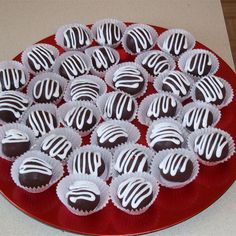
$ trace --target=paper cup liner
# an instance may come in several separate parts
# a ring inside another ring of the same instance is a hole
[[[28,96],[29,96],[33,99],[35,103],[40,103],[36,101],[35,100],[33,93],[34,95],[34,88],[37,82],[42,81],[47,78],[51,79],[49,80],[57,81],[59,84],[62,90],[62,92],[60,96],[55,100],[51,103],[58,104],[60,102],[63,96],[65,89],[67,85],[67,80],[61,76],[55,73],[51,72],[44,72],[35,76],[29,83],[27,88],[27,92]],[[50,101],[47,102],[50,103]]]
[[[86,64],[87,68],[86,72],[83,75],[88,74],[91,68],[91,61],[89,57],[85,54],[79,51],[67,51],[62,54],[57,58],[53,67],[53,72],[59,74],[60,76],[59,70],[62,63],[68,58],[74,55],[76,55],[80,57],[84,62]],[[74,76],[71,80],[79,76]],[[67,79],[66,77],[65,79]]]
[[[119,69],[123,67],[130,66],[133,68],[138,70],[141,74],[144,80],[144,84],[142,90],[137,93],[138,94],[132,95],[135,99],[136,98],[140,97],[144,95],[147,89],[147,85],[148,79],[149,77],[147,72],[143,67],[138,64],[134,62],[125,62],[117,65],[112,66],[107,72],[105,76],[105,81],[109,86],[115,90],[121,91],[122,92],[126,92],[121,89],[117,88],[114,86],[113,77],[115,72]],[[129,85],[130,87],[130,84]]]
[[[151,175],[153,175],[157,180],[160,184],[160,185],[164,186],[168,188],[172,188],[174,189],[181,188],[189,184],[193,181],[195,180],[198,175],[199,171],[199,164],[197,160],[197,155],[193,152],[187,149],[181,148],[178,148],[174,149],[170,149],[161,151],[157,153],[156,154],[153,159],[151,165]],[[170,154],[179,154],[183,155],[187,157],[192,161],[193,165],[193,171],[190,178],[186,181],[182,182],[175,182],[169,181],[163,178],[161,175],[159,167],[160,163]]]
[[[147,115],[147,113],[151,103],[156,99],[160,98],[162,96],[166,95],[172,98],[176,101],[177,105],[176,114],[171,118],[177,118],[179,115],[182,109],[182,105],[181,103],[176,96],[168,92],[158,92],[160,93],[152,94],[150,95],[145,97],[141,102],[138,109],[138,113],[137,117],[140,123],[144,125],[149,126],[153,121]],[[168,118],[168,116],[165,116],[165,118]],[[158,117],[160,118],[155,118],[158,119],[163,117]]]
[[[171,29],[164,32],[158,37],[158,41],[157,43],[159,48],[169,54],[176,60],[178,60],[179,56],[174,55],[169,52],[162,46],[164,46],[164,42],[172,35],[176,33],[184,34],[187,40],[188,46],[187,52],[188,50],[192,50],[195,46],[196,41],[192,34],[189,32],[183,29]]]
[[[228,133],[220,129],[216,128],[209,127],[207,128],[203,128],[195,131],[189,135],[188,140],[188,148],[192,151],[197,155],[199,154],[195,152],[194,147],[195,146],[194,144],[197,137],[202,135],[214,133],[219,133],[221,134],[227,139],[229,148],[229,152],[226,158],[223,159],[223,160],[212,162],[204,160],[198,156],[198,161],[204,165],[209,166],[214,166],[223,163],[227,161],[234,155],[235,151],[235,144],[233,139],[231,135]]]
[[[56,191],[57,195],[57,196],[65,207],[72,213],[79,216],[86,216],[92,214],[101,210],[106,207],[110,199],[109,194],[109,186],[101,179],[97,177],[89,175],[77,174],[73,174],[75,175],[69,175],[65,177],[58,183]],[[100,191],[100,201],[95,209],[90,211],[81,211],[74,208],[69,205],[67,201],[66,195],[69,190],[69,186],[76,182],[77,181],[84,181],[90,181],[96,184]]]
[[[140,54],[135,58],[135,62],[143,67],[142,63],[144,59],[148,57],[149,55],[153,55],[153,54],[162,56],[166,58],[168,62],[169,68],[163,72],[160,72],[157,76],[163,73],[166,73],[170,71],[175,69],[176,67],[176,63],[172,57],[168,54],[159,50],[149,50],[151,51],[144,52]],[[149,82],[153,82],[156,77],[149,73],[148,72],[149,78]]]
[[[109,179],[111,172],[112,155],[107,149],[94,145],[86,145],[84,146],[76,149],[70,154],[69,159],[67,165],[67,167],[69,174],[85,174],[87,173],[78,173],[73,171],[73,162],[76,156],[84,152],[97,152],[101,154],[101,157],[104,162],[105,166],[105,169],[102,175],[101,176],[97,176],[94,174],[87,174],[89,175],[95,176],[100,178],[106,181]]]
[[[34,150],[38,150],[42,152],[41,147],[42,144],[45,139],[46,138],[51,135],[53,134],[57,135],[61,135],[65,137],[71,143],[72,147],[72,151],[75,149],[80,147],[82,143],[82,139],[78,133],[74,130],[70,128],[61,128],[61,127],[53,130],[48,133],[37,139],[35,145]],[[61,160],[61,162],[63,165],[67,164],[67,161],[69,157],[68,155],[64,160]],[[52,157],[48,154],[51,158],[55,159],[56,158]]]
[[[203,76],[195,76],[187,72],[185,68],[187,60],[197,54],[202,53],[208,54],[211,60],[212,64],[210,72],[206,75],[213,74],[214,74],[218,71],[219,67],[219,61],[217,57],[211,52],[207,50],[203,49],[195,49],[187,51],[181,55],[178,61],[178,66],[181,71],[188,74],[191,77],[196,81],[197,80]]]
[[[63,173],[64,173],[62,164],[58,161],[49,157],[49,156],[39,151],[28,151],[13,162],[11,169],[11,176],[16,185],[21,188],[28,192],[33,193],[40,193],[45,191],[58,181],[63,175]],[[19,177],[19,170],[20,166],[25,159],[29,158],[31,157],[36,157],[44,161],[45,161],[52,166],[52,176],[50,181],[49,184],[43,186],[31,188],[32,187],[26,187],[20,184]]]
[[[92,130],[94,130],[100,121],[101,117],[99,110],[95,105],[89,102],[85,101],[72,101],[74,102],[69,102],[65,103],[59,107],[57,111],[60,123],[64,126],[76,130],[81,136],[82,137],[86,136],[90,134]],[[75,107],[80,107],[82,106],[92,110],[93,114],[94,115],[96,119],[96,123],[91,129],[84,131],[79,131],[71,127],[67,126],[67,125],[64,120],[65,117],[68,112]]]
[[[20,122],[26,125],[26,123],[27,119],[31,112],[37,111],[42,110],[40,111],[45,111],[50,113],[56,118],[57,124],[57,128],[59,125],[59,123],[57,115],[57,109],[56,105],[47,103],[43,103],[45,104],[36,104],[30,107],[25,113],[20,120]],[[39,136],[39,137],[43,135],[37,130],[33,130],[33,133],[34,131],[36,137]]]
[[[188,133],[185,129],[180,122],[172,118],[159,118],[150,125],[147,131],[146,136],[146,141],[149,147],[152,148],[151,146],[151,142],[150,137],[152,131],[155,126],[161,123],[167,123],[172,126],[176,128],[178,128],[179,133],[181,134],[184,140],[181,146],[183,148],[187,148],[187,139],[189,134]]]
[[[26,69],[32,74],[34,74],[32,75],[38,74],[45,71],[52,71],[52,69],[55,64],[55,62],[58,56],[59,56],[59,52],[57,48],[49,44],[41,43],[37,43],[39,44],[35,44],[29,47],[24,50],[21,56],[21,60]],[[41,71],[37,72],[32,69],[31,68],[28,62],[28,58],[27,54],[35,47],[37,46],[42,46],[53,52],[54,58],[55,58],[54,63],[48,70]]]
[[[196,101],[198,102],[193,102],[189,103],[184,106],[183,106],[182,110],[179,115],[178,119],[186,129],[189,133],[193,131],[188,130],[188,128],[184,126],[183,121],[183,119],[186,113],[194,107],[199,108],[205,108],[209,109],[210,112],[211,110],[213,117],[213,123],[210,125],[209,126],[213,127],[218,123],[221,118],[221,113],[219,109],[214,105],[205,103],[201,101]]]
[[[125,31],[122,40],[122,47],[124,48],[125,52],[131,55],[137,55],[143,52],[151,50],[156,44],[158,36],[158,34],[156,30],[152,27],[146,24],[133,24],[129,26],[128,26]],[[140,52],[134,53],[128,48],[126,44],[127,36],[128,36],[130,31],[138,27],[140,27],[146,30],[151,34],[152,40],[152,44],[150,48],[146,49],[140,50]]]
[[[103,122],[98,126],[95,129],[92,133],[90,139],[90,143],[94,145],[98,145],[97,138],[97,130],[101,124],[102,125],[104,123],[108,123],[114,125],[120,126],[122,128],[126,131],[128,135],[127,142],[128,143],[133,142],[131,143],[136,143],[139,139],[141,135],[139,130],[136,126],[131,123],[127,121],[119,120],[109,120]],[[114,152],[115,150],[119,145],[115,146],[117,147],[111,148],[107,148],[109,151]]]
[[[64,100],[67,102],[72,101],[71,90],[71,85],[77,81],[84,81],[96,83],[99,87],[99,96],[103,95],[107,90],[107,86],[105,82],[100,78],[96,76],[92,75],[84,75],[77,77],[69,82],[67,85],[64,96]],[[77,101],[83,101],[96,102],[97,98],[96,99],[92,101],[88,100],[84,100],[82,99]]]
[[[120,45],[123,35],[125,31],[126,27],[125,23],[116,19],[112,19],[108,18],[106,19],[104,19],[97,21],[92,25],[91,30],[93,34],[95,41],[100,45],[104,46],[108,46],[114,48],[118,47]],[[120,28],[122,35],[121,40],[118,42],[114,44],[110,43],[111,44],[105,44],[104,42],[100,42],[99,38],[98,40],[97,37],[97,28],[106,23],[111,23],[116,25]]]
[[[74,24],[69,24],[61,26],[57,31],[55,35],[55,39],[56,43],[60,46],[65,50],[67,51],[72,50],[77,50],[82,51],[91,45],[93,40],[93,35],[90,29],[85,25],[77,23],[72,23]],[[80,28],[85,32],[86,32],[89,38],[89,43],[86,45],[78,48],[74,47],[69,47],[65,46],[64,41],[64,32],[68,29],[73,27]]]
[[[87,54],[91,59],[92,61],[92,56],[95,50],[103,48],[106,48],[111,51],[114,56],[115,60],[115,64],[114,62],[113,66],[118,64],[120,60],[120,56],[118,52],[118,51],[110,47],[104,46],[96,46],[88,48],[85,50],[85,54]],[[94,64],[90,63],[92,64],[90,72],[94,75],[98,76],[99,77],[104,77],[106,73],[106,72],[111,66],[107,69],[102,71],[97,70],[93,65]]]
[[[34,148],[35,141],[35,137],[33,131],[29,128],[23,124],[15,123],[9,123],[11,124],[7,124],[0,127],[0,157],[9,161],[13,161],[19,156],[9,157],[5,154],[4,153],[2,149],[2,140],[5,136],[6,131],[11,130],[9,129],[13,129],[20,130],[22,132],[27,134],[29,138],[30,144],[30,150],[33,146]]]
[[[138,215],[142,214],[148,210],[150,208],[157,198],[160,189],[159,184],[154,177],[147,173],[141,173],[137,172],[135,173],[130,173],[121,175],[116,178],[112,180],[112,182],[110,186],[110,193],[112,202],[114,205],[116,207],[122,211],[130,215]],[[120,184],[124,181],[130,178],[134,178],[132,177],[142,178],[151,183],[153,188],[153,197],[150,203],[144,207],[138,210],[130,210],[123,208],[117,196],[117,191]]]
[[[234,96],[234,92],[230,84],[225,80],[219,77],[213,76],[220,80],[222,83],[225,89],[225,96],[221,104],[216,106],[220,109],[224,107],[229,105],[232,101]],[[201,77],[203,78],[199,80],[193,85],[192,89],[190,94],[193,101],[195,102],[199,101],[201,101],[196,98],[196,94],[195,92],[198,84],[201,82],[204,77]],[[203,101],[204,102],[212,104],[211,102]],[[215,86],[211,84],[210,84],[210,86]]]
[[[110,96],[114,96],[114,94],[120,93],[125,94],[129,97],[131,98],[134,103],[134,111],[132,116],[126,121],[130,121],[130,122],[136,118],[138,108],[138,104],[135,98],[132,96],[124,92],[118,91],[114,91],[102,95],[98,97],[97,102],[96,100],[96,105],[97,105],[99,109],[101,114],[102,114],[102,118],[105,120],[110,120],[113,118],[109,118],[105,112],[105,107],[107,100]],[[121,119],[119,120],[123,120],[125,119]]]
[[[18,96],[22,97],[22,98],[27,100],[28,104],[27,108],[29,109],[29,108],[32,104],[33,102],[32,98],[25,94],[25,93],[17,91],[9,90],[10,91],[6,91],[0,92],[0,98],[6,94],[14,94]],[[15,122],[20,122],[20,121],[24,115],[27,111],[27,109],[26,110],[22,112],[19,118],[18,119],[17,117]],[[13,122],[7,122],[3,121],[0,117],[0,125],[8,124],[11,123],[15,123]]]
[[[155,154],[155,152],[151,149],[141,144],[133,143],[126,143],[118,146],[115,151],[113,156],[113,160],[112,176],[114,178],[118,177],[120,175],[114,167],[115,167],[116,162],[119,155],[122,151],[127,151],[131,149],[136,149],[140,151],[145,154],[146,154],[147,157],[148,169],[146,173],[149,173],[150,169],[151,160]],[[137,171],[131,173],[136,173],[136,172],[141,173]],[[130,173],[132,172],[128,172]]]
[[[13,89],[5,89],[3,90],[2,86],[0,89],[0,92],[5,91],[12,90],[17,90],[21,91],[25,88],[29,81],[30,77],[30,75],[26,68],[19,62],[17,61],[13,61],[13,60],[11,61],[4,61],[0,62],[0,72],[1,70],[10,69],[15,69],[23,71],[23,72],[25,76],[25,83],[21,86],[18,88],[17,87]],[[12,84],[12,80],[13,81],[12,79],[10,84]],[[1,86],[1,82],[0,84]]]
[[[165,92],[162,88],[164,79],[166,79],[172,72],[180,74],[186,78],[186,80],[188,80],[190,84],[190,88],[186,95],[184,96],[180,96],[180,95],[173,92],[169,92],[173,94],[182,102],[187,99],[191,96],[191,89],[194,84],[194,82],[192,78],[182,72],[174,70],[172,71],[162,73],[158,76],[156,78],[153,82],[153,85],[154,87],[157,92],[161,92],[161,91]]]

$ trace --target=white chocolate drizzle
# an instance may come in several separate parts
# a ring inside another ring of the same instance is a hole
[[[14,129],[10,129],[6,131],[5,134],[4,138],[2,140],[2,144],[12,143],[16,143],[29,142],[29,137],[26,133],[21,131],[22,130]]]

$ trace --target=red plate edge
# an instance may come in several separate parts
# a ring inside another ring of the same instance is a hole
[[[3,196],[16,207],[33,218],[51,226],[64,230],[82,234],[111,235],[125,234],[134,235],[153,232],[159,230],[169,227],[184,221],[192,217],[207,208],[223,195],[234,182],[236,175],[236,160],[234,157],[227,162],[221,165],[214,167],[206,167],[201,165],[199,177],[191,184],[180,190],[172,190],[165,188],[161,188],[160,194],[154,205],[145,214],[138,216],[130,216],[121,212],[109,203],[105,209],[88,217],[80,217],[72,215],[55,197],[55,185],[47,191],[39,195],[34,195],[27,193],[15,186],[9,175],[10,164],[7,160],[0,159],[0,168],[4,177],[0,179],[0,190]],[[220,122],[217,126],[229,132],[235,139],[236,135],[236,126],[233,126],[234,114],[231,110],[236,109],[236,101],[234,100],[230,105],[222,110],[222,118]],[[220,70],[216,73],[230,82],[233,88],[236,88],[236,75],[230,67],[218,56],[220,63]],[[54,34],[40,41],[46,43],[55,45]],[[121,53],[122,60],[129,60],[134,58]],[[159,34],[167,29],[153,26]],[[196,47],[211,50],[197,41]],[[20,60],[20,54],[13,59]],[[145,132],[144,126],[139,126],[140,129]],[[143,136],[139,143],[145,143]],[[167,202],[167,207],[164,206]]]

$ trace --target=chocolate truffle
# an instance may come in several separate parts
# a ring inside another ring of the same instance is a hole
[[[36,137],[39,137],[47,133],[52,130],[54,130],[57,126],[57,122],[56,118],[52,113],[42,110],[35,110],[37,111],[32,111],[28,116],[27,120],[26,121],[26,125],[31,128],[34,132]]]
[[[47,154],[51,157],[56,159],[60,161],[62,161],[66,159],[68,157],[72,150],[72,145],[70,141],[68,141],[66,137],[62,135],[51,134],[47,136],[46,136],[41,144],[41,151]]]
[[[81,132],[89,131],[90,130],[94,127],[97,121],[96,117],[95,117],[93,112],[92,109],[88,108],[85,106],[80,106],[78,107],[74,107],[67,112],[64,118],[64,123],[65,121],[66,126],[73,128]]]
[[[153,40],[151,33],[145,28],[140,26],[136,26],[128,31],[127,33],[125,45],[132,53],[136,54],[149,49],[153,46],[154,43]]]
[[[88,73],[89,69],[88,66],[84,60],[81,56],[74,54],[76,55],[69,56],[63,61],[62,62],[59,68],[59,74],[65,78],[69,80],[75,79],[74,78]]]
[[[181,154],[179,154],[171,153],[165,157],[159,165],[160,173],[163,178],[168,181],[173,182],[184,182],[190,179],[191,176],[193,172],[193,164],[191,160],[187,157]]]
[[[59,99],[62,94],[62,89],[58,81],[49,78],[45,78],[45,79],[37,81],[34,86],[33,91],[33,97],[36,102],[43,103],[47,103],[54,102],[58,99]]]
[[[73,160],[73,166],[72,168],[73,174],[79,173],[80,174],[86,174],[93,175],[99,177],[104,173],[105,169],[105,164],[102,158],[102,156],[100,152],[85,151],[76,155]]]
[[[178,96],[183,97],[184,97],[189,94],[191,88],[191,84],[188,78],[182,73],[177,71],[172,71],[174,72],[169,73],[168,76],[163,79],[162,84],[162,90],[168,92],[170,92]]]
[[[117,60],[116,57],[113,52],[109,47],[103,47],[95,49],[91,56],[92,64],[95,70],[101,72],[105,71],[113,65],[116,64]]]
[[[153,148],[156,152],[166,149],[178,148],[181,147],[184,141],[183,135],[181,130],[175,125],[171,123],[165,122],[158,122],[153,125],[149,138],[149,146]]]
[[[153,52],[148,53],[148,55],[143,59],[141,63],[143,67],[147,70],[149,74],[153,76],[157,76],[161,73],[166,72],[164,71],[170,70],[170,65],[168,59],[163,55],[157,52],[153,51]]]
[[[128,134],[125,129],[118,125],[115,125],[109,122],[104,122],[98,127],[96,131],[97,135],[97,141],[99,146],[106,148],[113,148],[128,141]]]
[[[122,32],[120,28],[117,24],[109,22],[107,22],[98,26],[96,29],[95,37],[98,44],[102,45],[106,45],[111,46],[120,42],[121,40],[123,35]]]
[[[122,207],[128,210],[137,210],[141,209],[145,207],[152,201],[153,197],[153,187],[151,183],[143,178],[139,177],[131,177],[124,181],[118,186],[117,195]]]
[[[212,133],[208,133],[197,136],[194,143],[194,152],[197,153],[200,158],[205,161],[214,162],[220,161],[224,159],[228,156],[229,152],[229,144],[226,137],[222,134],[218,132],[210,132]]]
[[[187,128],[189,131],[193,131],[201,128],[205,128],[212,125],[213,123],[213,115],[211,111],[207,108],[201,107],[194,107],[190,109],[184,114],[182,122],[183,126]]]
[[[95,100],[99,95],[100,86],[96,83],[95,82],[80,78],[81,79],[75,79],[71,82],[70,87],[70,92],[71,100],[74,101],[84,100],[91,101]]]
[[[164,50],[169,53],[173,55],[174,56],[178,56],[182,54],[183,53],[188,50],[188,41],[186,36],[182,33],[174,33],[167,37],[163,44],[163,50]]]
[[[143,91],[144,87],[144,78],[141,72],[135,66],[127,65],[128,66],[123,66],[116,70],[114,74],[113,75],[112,82],[113,80],[113,86],[117,89],[121,90],[131,95],[136,95]]]
[[[197,77],[201,76],[201,77],[206,75],[210,73],[212,66],[212,61],[208,53],[198,53],[193,55],[187,59],[185,67],[185,71],[190,74]]]
[[[115,171],[120,175],[125,173],[138,172],[147,172],[148,170],[148,163],[147,161],[148,157],[143,151],[138,149],[139,148],[126,148],[120,152],[116,159],[114,166]]]
[[[20,130],[16,129],[10,129],[6,131],[5,130],[5,135],[1,142],[2,144],[2,152],[8,157],[15,157],[19,156],[29,150],[31,145],[29,137],[26,133]]]
[[[152,120],[156,120],[157,118],[166,117],[172,117],[176,116],[177,108],[177,102],[175,98],[167,94],[164,94],[154,99],[151,103],[148,109],[147,113],[147,117],[148,117]]]
[[[26,83],[26,76],[23,70],[22,69],[10,68],[6,68],[4,69],[0,69],[0,92],[10,90],[17,90],[22,88]]]
[[[71,185],[69,186],[69,190],[66,194],[67,201],[70,206],[75,209],[81,211],[91,211],[95,209],[98,205],[100,201],[100,191],[97,185],[94,183],[90,181],[84,180],[78,180]]]
[[[19,168],[19,181],[21,185],[25,187],[34,188],[41,187],[47,185],[50,181],[52,177],[52,167],[50,164],[43,160],[39,158],[35,157],[31,157],[26,159],[21,163],[21,164]]]
[[[15,122],[22,116],[23,112],[25,112],[30,104],[29,100],[23,95],[23,93],[12,91],[5,91],[0,93],[0,119],[6,122]]]
[[[217,77],[213,75],[209,75],[211,76],[206,76],[202,78],[196,83],[195,94],[196,99],[204,102],[211,103],[215,105],[221,105],[224,100],[226,93],[226,91],[224,85],[220,79],[220,78]]]
[[[121,120],[128,120],[132,118],[135,112],[135,100],[129,95],[125,93],[119,92],[115,92],[117,93],[111,93],[108,98],[105,104],[104,111],[104,115],[108,118],[116,119]]]
[[[35,45],[27,54],[28,59],[28,63],[31,69],[35,72],[40,72],[49,70],[55,62],[55,59],[54,52],[47,47],[42,45]]]
[[[69,27],[63,32],[64,42],[64,46],[69,49],[79,49],[86,46],[89,46],[92,42],[88,33],[83,27],[77,26],[71,26],[73,27]]]

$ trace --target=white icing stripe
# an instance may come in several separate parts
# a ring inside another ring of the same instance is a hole
[[[124,66],[122,67],[121,67],[114,73],[113,78],[114,86],[117,88],[138,88],[140,85],[144,80],[144,79],[141,73],[136,67],[132,66]],[[127,78],[124,77],[129,77]]]
[[[72,127],[74,122],[76,123],[76,125],[77,129],[82,130],[85,124],[92,124],[93,120],[93,111],[90,109],[83,106],[79,106],[81,107],[75,107],[68,111],[65,116],[64,121],[66,122],[67,126]]]
[[[143,152],[137,149],[138,148],[134,148],[132,149],[126,149],[120,152],[115,163],[114,168],[117,172],[122,173],[139,172],[143,172],[145,167],[147,164],[147,155]]]
[[[80,27],[71,27],[66,30],[65,30],[63,34],[65,41],[65,45],[68,49],[69,48],[77,49],[83,46],[87,46],[90,45],[91,41],[88,34],[85,30]]]
[[[172,142],[177,145],[179,145],[184,142],[183,135],[182,137],[182,132],[177,127],[170,123],[164,122],[156,124],[155,124],[151,132],[150,137],[151,143],[150,141],[150,146],[153,147],[154,147],[156,143],[161,142]]]
[[[222,90],[224,87],[223,83],[215,76],[211,75],[213,76],[207,76],[203,77],[198,83],[197,82],[196,89],[199,89],[204,97],[205,101],[206,102],[211,103],[209,102],[214,102],[218,99],[222,100],[223,98],[223,94]]]
[[[170,107],[174,107],[173,108],[177,106],[177,103],[175,99],[171,96],[165,95],[163,95],[153,100],[149,107],[148,112],[147,110],[147,115],[148,117],[155,116],[153,117],[157,118],[159,117],[161,112],[166,113],[169,111]]]
[[[25,159],[20,166],[19,173],[22,174],[32,173],[34,172],[43,174],[48,175],[52,175],[52,166],[50,164],[43,160],[39,158],[34,157],[30,157],[30,158]]]
[[[27,53],[28,58],[32,61],[36,70],[47,70],[53,65],[55,60],[54,56],[53,51],[43,46],[39,45],[33,47],[31,51]]]
[[[99,140],[100,143],[105,143],[103,142],[109,141],[110,143],[114,143],[118,138],[123,137],[128,137],[128,135],[125,130],[121,127],[116,125],[113,125],[108,123],[104,123],[100,125],[97,130],[97,134],[100,139]]]
[[[187,50],[188,48],[188,43],[187,39],[185,35],[181,33],[175,33],[171,35],[164,41],[163,46],[164,49],[169,52],[174,51],[174,55],[179,55],[181,50],[183,49]]]
[[[187,95],[188,91],[188,90],[186,89],[190,87],[190,83],[186,76],[179,72],[172,72],[164,79],[163,80],[163,84],[165,84],[169,86],[174,94],[179,96],[183,96]]]
[[[135,44],[135,51],[138,53],[144,50],[149,49],[147,48],[153,45],[153,40],[151,34],[144,28],[139,26],[132,29],[128,32],[128,36],[129,34],[133,40]]]
[[[201,135],[197,137],[194,143],[194,151],[200,155],[204,155],[207,160],[209,160],[214,156],[218,157],[219,159],[222,155],[223,150],[228,144],[227,140],[222,134],[213,132],[213,133]]]
[[[180,170],[181,173],[185,172],[186,170],[187,163],[189,159],[186,157],[180,154],[169,154],[169,155],[165,157],[159,165],[159,168],[162,169],[162,170],[164,174],[168,174],[168,173],[172,176],[176,176],[177,172]]]
[[[99,48],[93,51],[92,58],[95,60],[96,68],[103,68],[108,69],[110,64],[111,65],[114,64],[116,61],[116,59],[112,52],[109,48],[103,47],[104,48]],[[105,53],[102,52],[101,49],[105,50]]]
[[[105,104],[105,106],[104,113],[108,116],[106,117],[111,118],[113,114],[113,110],[115,110],[115,113],[116,119],[121,119],[124,112],[124,110],[131,112],[132,111],[132,107],[134,104],[134,103],[131,97],[126,94],[121,93],[117,93],[115,94],[111,94],[108,98]]]
[[[67,58],[63,61],[61,66],[65,71],[67,75],[70,80],[73,79],[78,76],[85,74],[88,70],[88,68],[84,60],[78,55],[74,55]]]
[[[23,86],[26,82],[26,77],[23,70],[22,70],[11,68],[7,69],[1,69],[0,72],[0,92],[6,90],[14,89],[18,89]]]
[[[88,152],[83,152],[75,156],[73,162],[73,173],[88,174],[95,175],[93,176],[98,176],[98,172],[100,167],[101,167],[102,163],[101,153],[97,152],[92,152],[86,151]]]
[[[29,136],[25,133],[19,130],[15,129],[10,129],[5,132],[5,135],[3,139],[2,140],[2,144],[12,143],[16,143],[29,142]]]
[[[76,203],[76,201],[81,200],[91,201],[91,202],[95,201],[96,197],[95,195],[99,196],[100,195],[100,191],[96,184],[92,182],[84,180],[79,180],[72,184],[69,188],[70,192],[69,190],[66,194],[67,199],[69,196],[70,201],[74,203]]]
[[[97,27],[96,34],[96,36],[98,43],[104,45],[104,44],[111,45],[113,44],[113,37],[117,43],[119,41],[121,40],[121,31],[118,26],[112,23],[104,23]]]
[[[163,55],[162,55],[155,52],[154,53],[150,53],[148,56],[143,59],[142,64],[143,65],[147,65],[148,67],[153,69],[153,73],[154,75],[158,75],[158,74],[163,72],[171,68],[170,67],[167,57],[166,59]]]
[[[73,80],[73,81],[70,86],[70,92],[72,101],[76,101],[82,99],[80,98],[86,97],[91,98],[89,99],[93,100],[97,98],[99,94],[99,90],[100,88],[98,84],[91,82],[87,80],[84,80],[80,79],[78,80]]]
[[[210,112],[210,110],[206,108],[196,108],[194,107],[185,113],[183,120],[183,126],[188,127],[189,127],[193,126],[194,130],[201,128],[201,127],[206,128],[208,125],[208,119]]]
[[[58,98],[60,95],[59,91],[60,87],[60,85],[58,81],[53,80],[49,78],[47,78],[40,81],[36,81],[38,82],[34,85],[33,94],[36,99],[38,99],[42,97],[44,95],[47,100],[49,100],[52,98]]]
[[[72,147],[72,145],[70,141],[68,141],[66,137],[62,135],[59,135],[51,134],[44,139],[41,145],[41,149],[46,152],[47,151],[49,151],[49,156],[53,157],[57,157],[63,160],[68,156],[68,154]]]
[[[212,64],[212,63],[211,59],[209,55],[205,53],[194,54],[191,58],[190,57],[187,61],[185,66],[185,70],[188,72],[193,72],[196,68],[197,70],[198,75],[203,75],[204,71],[206,66],[211,66]]]
[[[122,204],[123,207],[127,207],[130,204],[133,209],[134,209],[138,208],[143,201],[152,194],[153,190],[152,184],[143,178],[132,177],[127,180],[126,180],[119,185],[117,193],[118,198],[122,200],[121,204]]]

